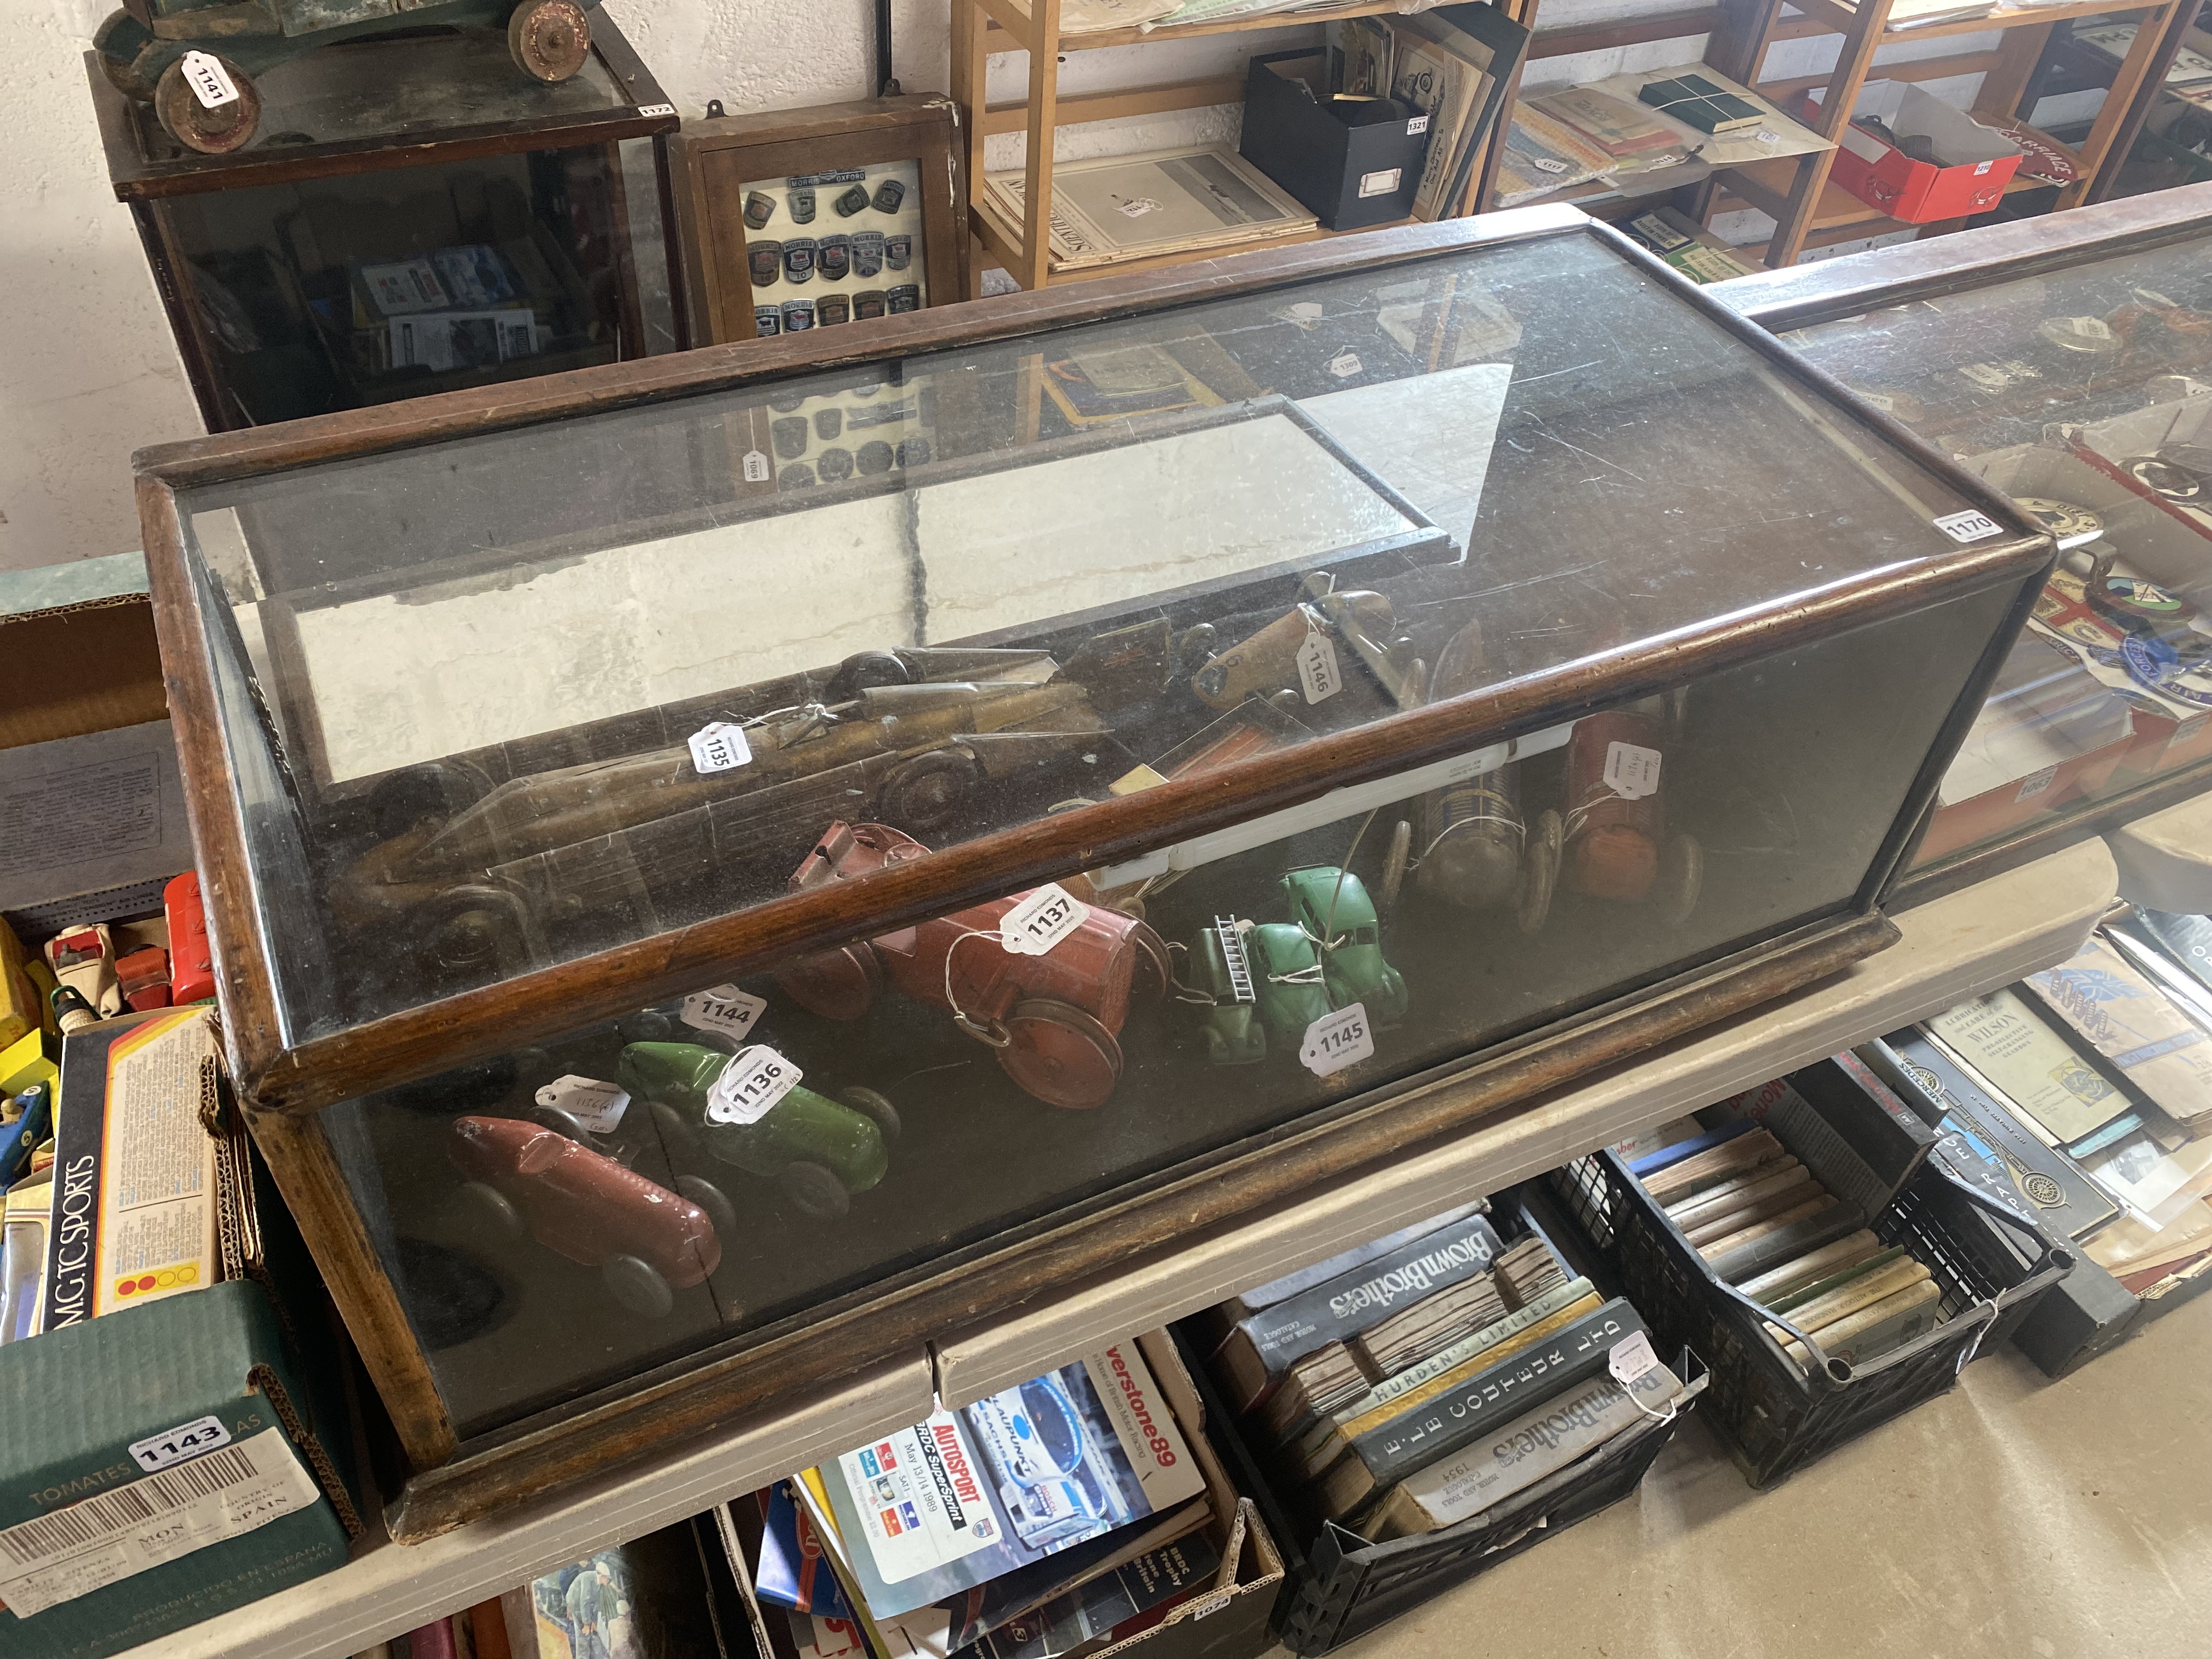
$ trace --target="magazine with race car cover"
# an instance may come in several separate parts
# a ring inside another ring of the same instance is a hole
[[[885,1620],[919,1608],[1147,1517],[1202,1492],[1203,1477],[1132,1338],[957,1410],[939,1409],[926,1421],[842,1455],[820,1470],[849,1565],[871,1613]]]

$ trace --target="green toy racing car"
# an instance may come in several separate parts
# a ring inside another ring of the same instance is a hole
[[[715,1159],[777,1182],[794,1204],[807,1214],[828,1218],[844,1215],[851,1196],[874,1188],[888,1170],[888,1146],[897,1139],[900,1121],[890,1102],[873,1090],[848,1087],[834,1100],[802,1085],[794,1085],[762,1117],[748,1125],[719,1121],[707,1116],[709,1093],[733,1055],[693,1043],[631,1042],[621,1051],[617,1076],[623,1088],[651,1104],[672,1146],[698,1146]]]

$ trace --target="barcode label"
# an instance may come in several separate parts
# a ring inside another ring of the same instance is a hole
[[[0,1529],[0,1601],[23,1619],[315,1504],[322,1495],[278,1428],[270,1428],[240,1443],[213,1450],[40,1517]]]

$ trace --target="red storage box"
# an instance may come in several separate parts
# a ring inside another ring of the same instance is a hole
[[[1875,116],[1901,138],[1924,135],[1952,164],[1941,167],[1916,160],[1857,126],[1847,125],[1841,133],[1830,177],[1845,190],[1893,218],[1917,224],[1983,213],[1996,206],[2023,158],[2016,144],[1908,82],[1875,82],[1866,84],[1854,108],[1854,118]],[[1808,117],[1818,112],[1818,94],[1808,92],[1800,100]]]

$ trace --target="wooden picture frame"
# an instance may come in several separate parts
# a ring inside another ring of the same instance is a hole
[[[879,319],[856,301],[910,286],[920,289],[913,310],[966,297],[966,207],[951,100],[933,94],[899,96],[687,124],[671,145],[676,209],[684,252],[690,337],[695,344],[725,343],[762,337],[756,313],[766,304],[799,305],[813,327],[815,301],[835,295],[848,302],[851,322]],[[864,272],[856,256],[847,276],[833,276],[822,268],[757,287],[750,264],[759,244],[785,242],[776,230],[798,230],[816,240],[842,234],[906,235],[915,243],[908,263]],[[879,190],[882,176],[906,184],[908,198],[887,213],[873,194],[869,206],[841,216],[836,198],[857,184]],[[811,218],[791,223],[795,192],[812,191]],[[770,216],[757,227],[747,222],[748,199],[766,202]]]

